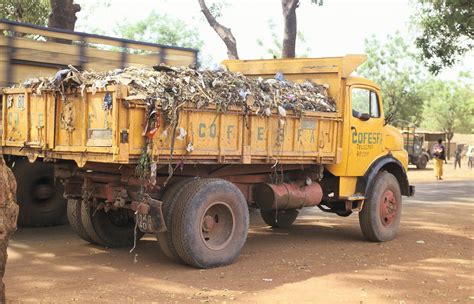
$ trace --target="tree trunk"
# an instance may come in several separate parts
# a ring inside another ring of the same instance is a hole
[[[297,21],[296,10],[299,5],[299,0],[281,0],[284,22],[284,31],[282,49],[282,58],[294,58],[296,54],[295,50],[296,46],[297,25]]]
[[[51,12],[48,23],[48,27],[69,30],[73,31],[77,20],[76,13],[81,10],[80,4],[74,4],[72,0],[50,0],[51,8]],[[60,43],[71,43],[71,41],[63,39],[54,38],[50,40]]]
[[[198,0],[199,4],[200,4],[201,10],[209,24],[215,31],[226,45],[227,49],[228,59],[239,59],[236,40],[231,31],[230,28],[228,28],[219,23],[209,10],[204,0]]]
[[[454,132],[452,130],[448,130],[446,133],[447,137],[447,145],[448,143],[447,151],[447,155],[446,156],[448,161],[450,158],[450,144],[452,139],[454,135]]]
[[[76,13],[81,10],[80,4],[74,4],[72,0],[50,0],[51,8],[51,13],[49,18],[48,27],[61,29],[74,30],[76,21],[77,21]]]
[[[19,208],[16,202],[16,183],[14,175],[5,163],[2,155],[0,153],[0,303],[5,303],[5,287],[3,281],[7,258],[7,249],[10,236],[16,229]]]

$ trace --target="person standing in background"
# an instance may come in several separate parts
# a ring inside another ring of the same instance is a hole
[[[459,168],[461,168],[461,161],[462,155],[462,151],[460,146],[458,146],[455,152],[454,168],[455,170],[458,164]]]
[[[443,144],[442,146],[442,139],[438,139],[438,143],[433,146],[432,151],[433,158],[434,162],[435,174],[437,180],[442,180],[443,170],[443,165],[446,159],[445,152],[445,148]]]

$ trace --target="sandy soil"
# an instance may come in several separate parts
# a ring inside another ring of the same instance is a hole
[[[451,302],[474,303],[474,269],[473,265],[474,239],[474,170],[453,171],[448,165],[444,181],[436,182],[431,170],[409,170],[409,176],[418,189],[416,197],[404,200],[402,226],[398,238],[388,243],[372,243],[364,241],[359,228],[357,215],[343,218],[308,208],[289,230],[271,230],[264,225],[256,211],[251,213],[251,228],[247,243],[240,257],[233,265],[212,270],[199,270],[169,262],[161,252],[153,236],[146,236],[132,254],[128,249],[106,249],[88,244],[75,236],[68,226],[36,229],[21,229],[15,234],[10,247],[6,277],[7,297],[11,303],[41,302],[46,303],[90,302],[99,303],[208,303],[446,303]]]

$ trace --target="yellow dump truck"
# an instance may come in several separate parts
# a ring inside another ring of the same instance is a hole
[[[63,182],[71,226],[82,239],[109,247],[130,246],[145,233],[156,233],[161,248],[169,258],[200,268],[214,267],[231,263],[237,258],[246,240],[249,221],[249,206],[259,208],[263,221],[275,228],[288,228],[296,219],[302,207],[318,206],[322,211],[344,216],[358,211],[362,233],[370,241],[388,241],[395,237],[399,228],[402,208],[402,195],[411,196],[414,191],[407,178],[408,155],[403,148],[402,134],[395,128],[385,124],[380,89],[371,80],[349,76],[366,58],[363,54],[332,58],[256,60],[227,60],[222,63],[230,71],[239,72],[249,77],[271,78],[282,72],[289,81],[300,82],[307,80],[328,85],[329,95],[335,100],[336,112],[306,112],[300,117],[290,110],[283,116],[274,111],[268,116],[257,115],[253,111],[244,115],[241,108],[229,107],[225,112],[216,110],[214,105],[198,108],[184,104],[170,137],[163,116],[155,112],[154,137],[147,137],[149,110],[144,99],[130,98],[130,87],[122,85],[109,86],[99,90],[88,88],[83,92],[67,91],[67,104],[59,96],[45,92],[37,95],[32,89],[5,89],[3,97],[3,123],[2,146],[7,154],[27,157],[31,162],[46,161],[55,163],[55,176]],[[150,143],[153,183],[145,183],[136,172],[146,142]],[[109,106],[104,111],[104,101],[109,101]],[[181,140],[170,140],[176,136]]]
[[[121,68],[128,66],[150,66],[161,63],[173,66],[184,66],[197,64],[197,50],[193,49],[167,46],[163,45],[71,31],[49,28],[0,19],[0,87],[9,87],[32,77],[43,77],[56,73],[58,69],[67,68],[70,64],[79,69],[92,69],[99,71]],[[63,190],[62,185],[54,180],[54,167],[49,163],[38,162],[31,164],[22,157],[11,155],[4,151],[5,158],[12,168],[18,182],[18,200],[20,204],[19,224],[27,226],[41,226],[58,224],[66,222],[66,201],[63,197]],[[11,116],[11,119],[20,119],[20,117]],[[4,125],[0,123],[0,134]],[[23,124],[27,120],[17,122]],[[35,111],[36,107],[29,110]]]

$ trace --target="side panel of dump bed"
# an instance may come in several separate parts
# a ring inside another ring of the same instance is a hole
[[[12,154],[29,156],[31,158],[42,157],[74,160],[82,167],[87,161],[109,163],[136,163],[145,145],[144,135],[147,107],[142,100],[127,100],[127,87],[108,86],[106,91],[93,92],[89,90],[83,95],[79,92],[67,92],[65,101],[58,95],[47,93],[36,95],[27,90],[5,90],[4,99],[4,115],[7,119],[2,137],[2,144],[5,150]],[[178,126],[166,125],[164,117],[159,117],[159,126],[152,138],[152,153],[154,161],[169,162],[172,154],[172,161],[176,163],[242,163],[246,164],[261,163],[332,163],[336,161],[337,143],[337,133],[342,123],[338,113],[309,112],[300,118],[289,113],[286,117],[281,117],[275,112],[269,117],[251,114],[247,117],[243,116],[241,108],[233,108],[223,113],[218,113],[215,108],[199,109],[185,108],[180,112]],[[22,101],[24,97],[24,105],[18,106],[18,100]],[[8,100],[13,100],[13,105],[9,106]]]

